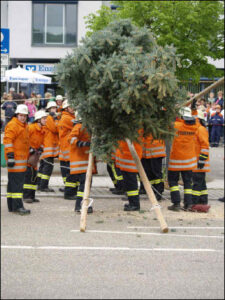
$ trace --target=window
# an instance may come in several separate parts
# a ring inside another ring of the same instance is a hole
[[[77,42],[77,1],[33,1],[32,10],[32,45],[75,45]]]

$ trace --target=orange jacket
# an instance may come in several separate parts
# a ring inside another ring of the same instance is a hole
[[[149,159],[154,158],[165,157],[166,155],[165,142],[161,140],[154,140],[152,136],[153,135],[150,135],[146,137],[143,137],[143,149],[142,158]]]
[[[69,135],[68,140],[70,144],[70,174],[77,174],[86,173],[88,165],[89,151],[90,147],[78,147],[77,144],[78,141],[85,141],[83,142],[89,141],[90,143],[90,137],[88,133],[85,128],[82,128],[82,124],[81,123],[77,123],[73,128],[70,134]],[[96,171],[94,166],[93,169],[93,173],[97,172]]]
[[[203,126],[199,126],[196,132],[195,139],[195,147],[197,159],[199,159],[199,162],[204,161],[205,163],[204,167],[201,169],[194,169],[193,172],[210,172],[209,157],[209,138],[207,129]]]
[[[59,154],[59,160],[64,161],[69,161],[69,157],[70,145],[68,140],[69,134],[70,134],[73,127],[73,122],[71,121],[75,119],[75,115],[68,112],[64,111],[63,110],[61,118],[58,123],[59,139],[59,145],[60,149]]]
[[[178,119],[175,123],[174,128],[175,126],[176,132],[176,136],[175,136],[172,144],[170,156],[168,170],[173,171],[179,171],[192,170],[196,168],[197,164],[197,159],[195,149],[195,134],[199,125],[194,124],[190,125],[186,124],[184,120],[180,119]]]
[[[35,122],[35,123],[30,124],[28,125],[29,139],[30,147],[31,147],[37,150],[38,148],[43,147],[44,133],[45,135],[44,127],[39,126],[39,124]],[[33,167],[35,169],[37,169],[37,167],[34,167],[28,164],[29,167]]]
[[[8,153],[13,152],[14,154],[15,163],[14,167],[10,168],[8,166],[8,172],[25,172],[27,168],[27,161],[29,154],[29,149],[30,147],[29,142],[29,138],[28,127],[26,123],[24,124],[19,121],[16,117],[12,117],[14,118],[7,124],[5,128],[5,132],[4,136],[3,143],[5,147],[5,157],[6,161],[8,160],[7,155]]]
[[[117,166],[120,170],[129,172],[136,173],[138,172],[135,161],[134,161],[131,153],[128,146],[126,141],[121,141],[123,140],[119,141],[119,146],[116,152],[116,168]],[[136,151],[140,160],[142,157],[142,147],[140,143],[134,142],[133,144]]]
[[[35,149],[36,149],[40,148],[43,144],[44,138],[44,133],[45,135],[44,128],[42,127],[40,127],[38,123],[33,123],[28,125],[29,137],[30,146]]]
[[[45,131],[43,145],[44,147],[43,151],[44,150],[41,156],[41,160],[42,159],[49,157],[57,157],[59,152],[59,146],[58,127],[58,120],[54,120],[52,116],[49,115],[47,118],[46,125],[44,131]]]

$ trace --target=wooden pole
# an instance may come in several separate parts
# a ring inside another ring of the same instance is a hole
[[[80,223],[80,230],[81,232],[85,232],[86,228],[87,210],[88,210],[89,200],[90,190],[92,174],[93,164],[93,155],[90,151],[89,153],[88,168],[87,168],[85,184],[84,193],[82,204],[81,214]]]
[[[224,77],[220,78],[220,79],[209,86],[194,96],[184,104],[180,105],[182,106],[180,107],[187,106],[192,103],[193,100],[197,98],[199,98],[208,93],[211,89],[215,88],[220,85],[222,85],[224,81]]]
[[[160,207],[153,191],[151,187],[151,185],[147,177],[141,162],[133,145],[130,141],[129,139],[126,139],[128,146],[135,162],[142,181],[147,194],[149,199],[151,202],[156,213],[158,220],[159,220],[161,229],[163,233],[167,233],[168,231],[168,227],[166,222],[162,214]]]

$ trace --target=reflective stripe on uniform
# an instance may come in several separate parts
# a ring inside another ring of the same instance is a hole
[[[126,165],[119,163],[117,163],[118,166],[128,169],[133,169],[133,170],[137,169],[136,166]]]
[[[37,186],[36,185],[28,184],[24,184],[23,187],[23,189],[27,189],[36,190]]]
[[[25,169],[28,167],[25,165],[20,166],[8,167],[9,170],[21,169]]]
[[[88,164],[88,161],[80,161],[76,162],[70,162],[70,166],[73,165],[79,165],[84,164]]]
[[[13,147],[13,144],[5,144],[4,146],[5,148],[9,147]]]
[[[71,182],[65,182],[65,186],[67,187],[71,187],[75,188],[77,185],[77,183]]]
[[[201,149],[201,151],[208,152],[209,152],[209,149]]]
[[[180,160],[170,159],[169,162],[172,163],[188,163],[196,160],[196,157],[193,157],[195,158],[184,160]]]
[[[208,190],[203,190],[199,193],[201,193],[201,195],[208,195]]]
[[[139,191],[138,190],[134,190],[132,191],[127,191],[127,195],[128,197],[131,196],[135,196],[139,195]]]
[[[23,194],[24,193],[11,193],[11,197],[14,198],[22,198]]]
[[[179,191],[179,186],[172,186],[174,187],[170,187],[170,191],[172,192],[177,191]]]
[[[192,189],[184,189],[184,194],[192,194]]]
[[[43,174],[42,174],[41,178],[44,179],[48,180],[49,178],[50,180],[50,176]]]
[[[84,193],[85,192],[82,192],[78,191],[77,194],[78,197],[83,197]]]
[[[201,192],[200,191],[192,190],[192,195],[196,196],[200,196],[201,194]]]
[[[182,169],[191,168],[196,166],[196,161],[195,163],[184,165],[173,165],[169,164],[168,168],[172,168],[171,169],[173,168],[178,169],[178,168]]]
[[[162,152],[153,152],[149,154],[150,153],[146,153],[145,156],[147,157],[157,155],[162,155],[160,154],[164,155],[167,153],[164,151],[160,151]]]
[[[162,179],[157,179],[155,180],[150,180],[150,183],[153,184],[158,184],[162,182]]]
[[[84,166],[84,167],[70,168],[70,171],[77,171],[86,170],[87,168],[87,166]]]

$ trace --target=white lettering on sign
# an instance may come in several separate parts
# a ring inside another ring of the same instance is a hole
[[[6,54],[1,53],[1,66],[8,66],[9,64],[9,56],[10,55]]]
[[[33,63],[33,64],[31,63],[27,64],[23,63],[23,68],[26,69],[31,69],[31,70],[41,74],[49,74],[53,75],[55,71],[56,68],[54,64],[39,64]]]

